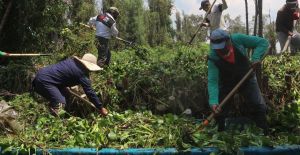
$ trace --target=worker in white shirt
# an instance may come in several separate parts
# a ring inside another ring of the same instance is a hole
[[[111,53],[108,46],[109,40],[112,36],[116,37],[117,36],[119,32],[116,26],[116,20],[119,16],[119,12],[117,8],[115,7],[110,7],[105,13],[97,15],[97,16],[90,18],[89,23],[90,26],[95,26],[96,28],[96,43],[98,51],[98,56],[97,63],[101,68],[105,65],[109,65],[111,56]]]
[[[209,27],[210,32],[214,31],[216,29],[225,29],[225,25],[224,18],[222,14],[223,11],[228,8],[227,4],[225,0],[222,0],[222,4],[217,4],[213,6],[212,7],[210,11],[211,12],[208,12],[211,6],[211,3],[208,1],[210,0],[202,0],[201,5],[202,6],[198,9],[201,10],[203,9],[206,13],[207,11],[208,13],[207,18],[206,16],[205,22],[203,22],[202,26]]]

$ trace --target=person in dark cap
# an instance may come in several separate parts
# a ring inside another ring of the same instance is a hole
[[[103,107],[103,104],[102,104],[94,91],[91,86],[91,82],[89,79],[89,72],[99,71],[103,69],[97,65],[97,58],[93,54],[87,53],[81,59],[75,56],[62,61],[56,64],[45,67],[39,70],[36,75],[32,83],[34,91],[35,91],[39,94],[45,98],[50,101],[49,110],[52,115],[58,116],[65,106],[66,102],[66,98],[68,98],[69,94],[67,87],[71,87],[77,85],[81,85],[88,98],[95,106],[99,110],[98,112],[102,115],[106,116],[108,113],[107,109]]]
[[[109,65],[111,57],[111,53],[108,44],[109,44],[109,40],[112,36],[115,37],[117,36],[119,32],[116,26],[116,21],[120,14],[118,9],[115,7],[110,7],[105,13],[97,15],[97,16],[90,18],[89,23],[90,26],[95,26],[96,28],[96,44],[98,51],[98,57],[97,64],[102,67],[106,66],[104,65]]]
[[[222,14],[224,10],[228,8],[226,1],[227,0],[222,0],[222,4],[216,4],[212,7],[210,11],[209,10],[210,6],[211,7],[209,0],[202,0],[201,5],[202,6],[198,9],[201,10],[203,9],[206,12],[208,12],[208,14],[205,20],[205,21],[202,26],[204,26],[209,27],[210,31],[211,32],[216,29],[218,28],[225,29],[225,25],[224,18]]]
[[[300,35],[296,32],[294,30],[294,21],[299,19],[299,14],[298,1],[296,0],[286,0],[286,4],[277,12],[276,23],[276,29],[277,37],[279,41],[281,49],[282,51],[289,36],[293,37],[291,39],[291,41],[290,48],[292,53],[296,52],[297,48],[300,48]]]
[[[211,32],[210,41],[211,49],[208,60],[208,81],[209,103],[213,111],[216,112],[219,102],[223,100],[236,85],[252,67],[256,67],[260,63],[263,56],[267,50],[269,45],[268,41],[266,39],[259,37],[236,33],[231,35],[223,29],[217,29]],[[249,112],[249,116],[256,124],[259,127],[266,131],[268,127],[266,117],[266,105],[259,88],[255,74],[253,73],[242,85],[239,90],[240,94],[247,98],[245,102],[245,107]],[[222,110],[216,115],[215,119],[218,125],[218,130],[222,132],[225,128],[225,119],[232,106],[230,99],[222,108]],[[253,54],[250,61],[247,56],[247,48],[253,48]]]

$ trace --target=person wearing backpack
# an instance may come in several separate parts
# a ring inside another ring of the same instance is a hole
[[[109,47],[109,40],[112,36],[116,37],[117,36],[119,32],[116,26],[116,21],[120,13],[116,7],[111,7],[104,13],[90,18],[88,23],[92,28],[92,26],[96,27],[96,35],[95,33],[96,40],[96,44],[98,51],[98,56],[97,63],[100,67],[104,67],[105,65],[109,65],[111,57],[111,53]]]

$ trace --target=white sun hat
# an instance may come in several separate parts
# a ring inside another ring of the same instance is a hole
[[[90,53],[86,53],[86,55],[85,53],[81,59],[75,56],[73,57],[82,63],[89,71],[99,71],[104,69],[102,68],[101,67],[97,65],[97,59],[95,55],[94,57],[94,55]]]

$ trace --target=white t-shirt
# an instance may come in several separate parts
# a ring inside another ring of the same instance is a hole
[[[221,28],[221,29],[225,29],[225,21],[223,16],[222,15],[223,10],[227,9],[227,6],[225,9],[224,6],[221,4],[217,4],[219,5],[214,5],[211,10],[211,11],[207,16],[208,21],[209,19],[210,27],[210,32],[211,32],[216,29]]]
[[[111,28],[108,27],[101,22],[96,20],[97,18],[97,16],[90,18],[89,23],[89,25],[92,25],[96,27],[96,36],[105,37],[103,38],[110,39],[111,37],[112,36],[117,36],[119,32],[117,28],[116,27],[116,21],[111,27]],[[115,20],[108,12],[107,15],[113,19],[115,22]]]

